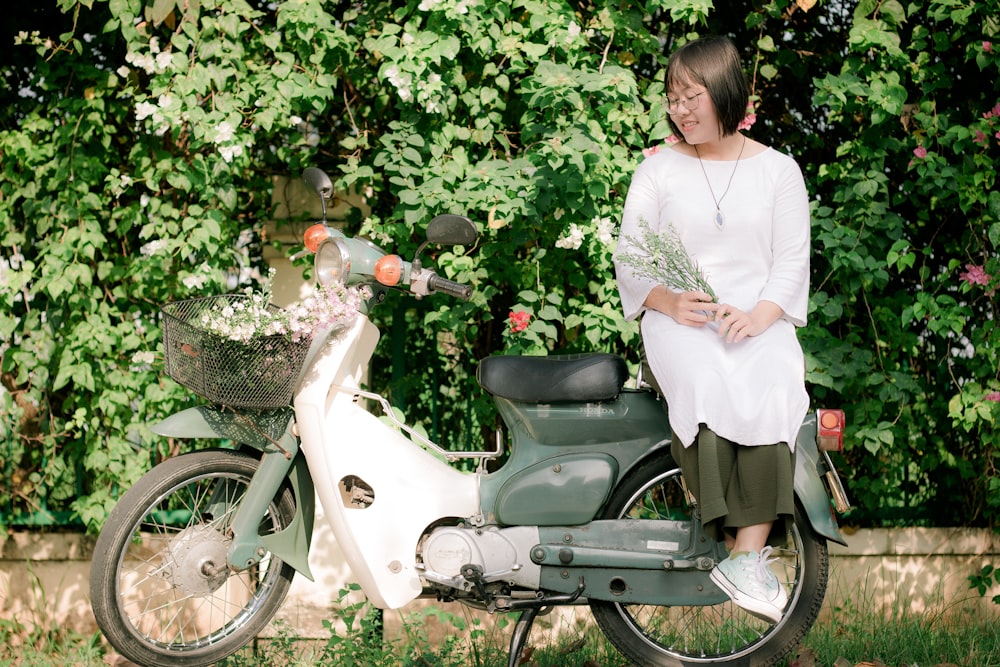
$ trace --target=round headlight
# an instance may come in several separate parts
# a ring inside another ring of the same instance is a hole
[[[345,283],[350,273],[351,264],[349,250],[341,238],[328,238],[321,243],[316,251],[314,263],[316,279],[322,285],[337,283]]]

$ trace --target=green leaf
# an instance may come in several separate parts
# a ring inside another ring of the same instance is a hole
[[[167,18],[176,8],[179,9],[178,0],[153,0],[150,17],[152,22],[157,25],[163,23]]]

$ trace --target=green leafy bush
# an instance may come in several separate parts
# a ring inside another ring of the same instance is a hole
[[[152,439],[146,425],[197,400],[162,376],[157,311],[163,302],[233,290],[258,276],[274,180],[316,165],[337,177],[339,190],[364,196],[370,215],[353,210],[346,230],[411,254],[434,213],[469,214],[483,233],[478,246],[429,258],[450,277],[476,286],[471,302],[400,298],[376,316],[387,332],[371,382],[437,438],[458,448],[477,447],[494,427],[491,407],[474,386],[474,361],[489,354],[605,350],[636,358],[637,327],[622,320],[609,256],[624,194],[643,149],[662,143],[669,133],[663,106],[662,69],[668,52],[695,33],[728,32],[743,48],[757,103],[751,135],[797,156],[815,199],[812,319],[802,334],[810,389],[817,404],[845,407],[851,423],[843,465],[857,510],[850,522],[991,525],[1000,511],[994,423],[1000,409],[995,319],[1000,207],[995,180],[999,148],[998,3],[807,2],[728,3],[724,12],[697,0],[651,0],[635,4],[460,0],[349,3],[314,0],[54,0],[45,6],[11,6],[0,114],[0,322],[4,471],[0,507],[9,522],[66,511],[96,529],[121,488],[181,445]]]

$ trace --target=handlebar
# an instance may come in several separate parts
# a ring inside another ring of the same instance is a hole
[[[430,291],[437,292],[441,292],[467,301],[472,296],[473,290],[471,286],[459,283],[435,274],[430,276],[427,282],[427,286]]]

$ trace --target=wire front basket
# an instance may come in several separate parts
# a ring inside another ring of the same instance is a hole
[[[246,342],[221,335],[207,328],[206,320],[246,303],[250,297],[238,293],[173,302],[162,307],[162,320],[166,373],[175,381],[213,403],[238,408],[260,410],[275,409],[289,405],[311,342],[308,337],[294,342],[290,336],[282,334],[256,336]],[[268,305],[270,312],[281,312],[276,306]]]

